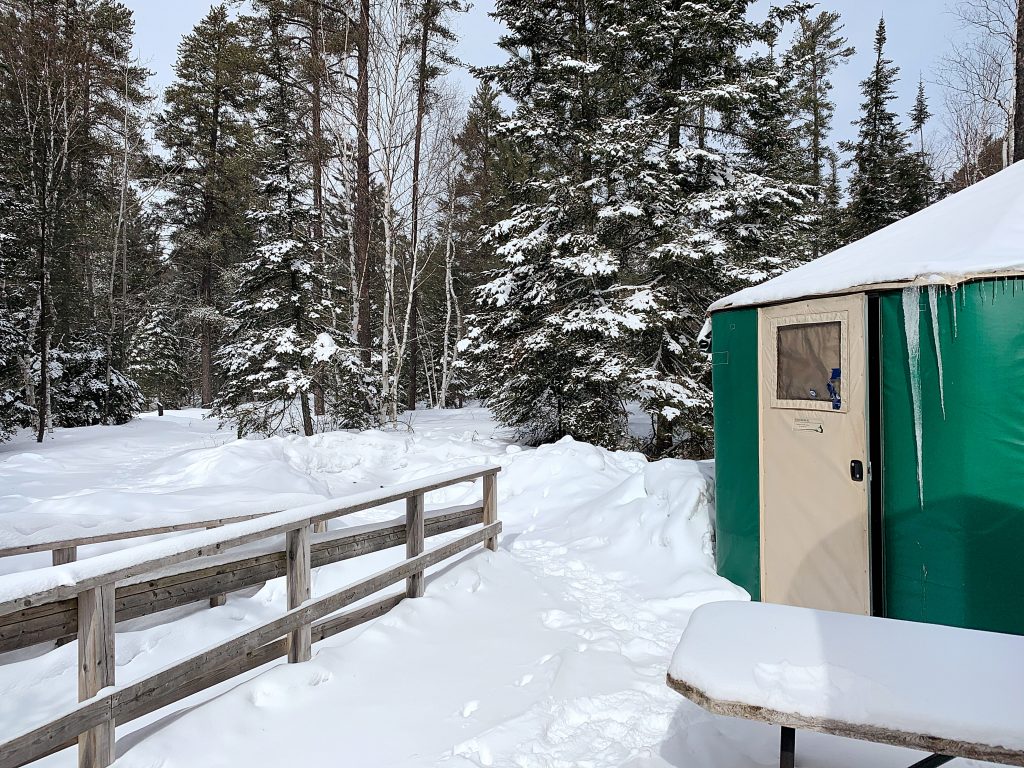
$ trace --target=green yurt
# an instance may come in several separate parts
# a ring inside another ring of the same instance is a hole
[[[774,279],[722,299],[710,307],[717,478],[717,564],[719,573],[764,601],[1024,635],[1024,166],[1023,162],[868,237]]]

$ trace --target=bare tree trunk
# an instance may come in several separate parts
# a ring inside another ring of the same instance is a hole
[[[442,409],[447,407],[448,395],[452,373],[458,351],[457,343],[452,343],[453,321],[453,314],[459,312],[458,299],[454,289],[455,252],[452,234],[452,223],[454,216],[455,194],[450,194],[448,225],[446,236],[445,259],[445,321],[443,334],[441,364],[442,368],[440,385],[438,395],[437,406]],[[461,317],[459,317],[455,328],[461,328]]]
[[[358,308],[357,339],[363,364],[368,367],[371,361],[370,309],[369,280],[371,203],[370,196],[369,101],[369,41],[371,33],[371,0],[360,0],[360,33],[357,40],[357,70],[356,121],[357,163],[355,229],[356,253],[356,265],[359,291]]]
[[[129,140],[129,72],[126,64],[125,69],[125,99],[122,123],[122,165],[120,178],[118,212],[112,235],[111,260],[108,290],[109,325],[106,342],[106,360],[104,406],[104,420],[110,423],[110,399],[112,382],[114,337],[117,329],[118,314],[115,299],[115,281],[119,247],[123,240],[124,252],[122,256],[122,304],[121,309],[123,326],[123,315],[126,309],[127,272],[125,263],[127,246],[127,238],[122,236],[126,227],[129,174],[130,145]]]
[[[200,291],[200,301],[203,308],[203,316],[201,322],[201,399],[202,407],[207,408],[211,407],[213,402],[213,388],[212,359],[213,349],[212,328],[207,315],[212,310],[212,269],[211,256],[207,253],[207,259],[202,272]]]
[[[325,68],[323,45],[322,0],[313,1],[313,16],[310,33],[312,66],[312,116],[313,162],[313,205],[314,209],[313,236],[320,249],[319,256],[322,263],[326,266],[326,254],[323,247],[324,235],[324,210],[323,197],[325,164],[323,134],[323,87],[325,76]],[[313,376],[314,411],[317,416],[324,416],[326,412],[324,392],[324,367],[319,365]]]
[[[1024,0],[1019,0],[1017,15],[1015,55],[1015,88],[1014,111],[1014,147],[1013,162],[1018,162],[1024,160]]]
[[[200,302],[202,310],[201,329],[201,407],[208,408],[212,406],[214,397],[213,376],[213,329],[209,318],[213,311],[213,280],[214,272],[213,255],[210,251],[209,236],[214,211],[209,186],[212,182],[211,175],[215,177],[219,173],[218,160],[221,108],[220,92],[215,93],[208,143],[208,158],[209,165],[206,170],[206,182],[208,186],[204,193],[204,207],[203,218],[200,228],[206,242],[206,250],[200,282]]]
[[[37,442],[42,443],[50,416],[49,356],[53,320],[52,305],[49,293],[49,270],[46,245],[49,234],[46,220],[47,212],[44,208],[41,218],[39,252],[38,256],[40,317],[38,329],[40,368],[40,384],[38,392],[38,409]]]
[[[412,290],[410,314],[411,318],[410,329],[411,336],[409,344],[409,368],[407,384],[407,410],[415,410],[417,401],[419,364],[418,360],[419,352],[418,314],[419,310],[419,288],[414,285]]]
[[[426,103],[428,80],[428,55],[430,32],[434,11],[430,0],[424,0],[421,12],[421,20],[419,60],[417,73],[418,81],[412,176],[411,217],[411,241],[415,265],[419,247],[420,171],[424,119],[426,111]],[[414,271],[410,288],[412,293],[410,327],[411,336],[409,348],[410,364],[408,377],[407,406],[408,410],[415,410],[418,389],[419,323],[419,292],[417,276]]]

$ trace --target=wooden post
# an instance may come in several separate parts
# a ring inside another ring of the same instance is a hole
[[[226,593],[216,595],[209,597],[209,604],[211,608],[220,607],[226,605]],[[215,525],[207,526],[206,530],[209,530],[220,527],[220,525]]]
[[[79,701],[84,701],[93,697],[102,689],[115,684],[115,649],[114,644],[115,604],[115,585],[111,583],[82,592],[78,596],[78,648],[79,666],[78,675]],[[112,719],[80,735],[78,739],[79,768],[106,768],[114,761],[114,723]]]
[[[497,522],[496,474],[489,474],[482,477],[483,489],[482,493],[483,509],[483,525],[489,525]],[[495,552],[497,545],[497,541],[496,537],[491,537],[485,540],[485,547]]]
[[[407,510],[406,529],[406,547],[407,559],[423,553],[424,548],[424,497],[421,493],[407,498],[406,503]],[[423,597],[424,591],[424,573],[421,571],[407,578],[407,596],[411,598]]]
[[[315,523],[313,529],[314,534],[326,533],[328,530],[328,521],[324,520]]]
[[[307,525],[287,533],[287,594],[289,610],[298,607],[311,598],[311,526]],[[311,660],[311,625],[307,624],[290,633],[289,651],[288,656],[289,663],[299,663]]]
[[[72,547],[61,548],[52,550],[52,564],[55,566],[75,562],[77,559],[77,547],[71,546]]]

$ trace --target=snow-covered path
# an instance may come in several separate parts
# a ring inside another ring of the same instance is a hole
[[[742,592],[714,574],[711,559],[709,465],[675,461],[648,463],[641,455],[609,452],[569,440],[527,451],[503,440],[483,410],[416,414],[412,430],[236,442],[190,413],[145,418],[127,427],[63,432],[41,448],[23,442],[0,452],[4,524],[34,531],[35,514],[49,526],[77,526],[75,499],[93,514],[95,498],[104,498],[113,514],[162,515],[168,503],[179,514],[208,487],[218,503],[244,507],[253,500],[277,507],[295,495],[322,498],[488,461],[500,461],[499,511],[505,527],[498,552],[474,551],[429,573],[425,598],[405,601],[382,619],[315,645],[312,663],[270,666],[118,729],[118,765],[128,767],[265,766],[317,761],[370,768],[427,766],[533,768],[775,765],[778,732],[766,726],[712,717],[675,694],[665,685],[666,666],[692,609],[708,600],[745,599]],[[117,681],[126,682],[284,610],[283,579],[231,597],[223,608],[193,606],[118,625]],[[0,737],[40,721],[74,704],[76,649],[74,645],[0,656]],[[810,735],[800,735],[801,766],[909,765],[913,753]],[[401,552],[386,552],[318,569],[313,593],[323,593],[399,559]],[[427,505],[448,505],[478,497],[479,490],[466,487],[431,495]],[[396,516],[398,507],[345,519],[347,525]],[[76,759],[69,750],[40,764],[71,767]],[[67,471],[48,486],[40,474]]]

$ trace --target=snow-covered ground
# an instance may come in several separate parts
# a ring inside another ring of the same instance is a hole
[[[499,512],[505,528],[496,554],[477,549],[430,572],[424,599],[406,601],[381,619],[315,645],[312,663],[268,666],[118,729],[119,767],[264,766],[319,761],[362,768],[418,766],[548,768],[765,766],[777,763],[778,730],[758,724],[712,717],[668,689],[664,675],[692,609],[711,600],[746,599],[744,592],[715,575],[711,555],[712,465],[678,461],[648,462],[638,454],[614,453],[569,440],[530,451],[511,444],[482,409],[415,413],[404,429],[239,442],[192,410],[145,416],[126,426],[58,431],[41,446],[24,436],[0,448],[0,544],[59,534],[89,534],[113,525],[143,526],[218,511],[225,515],[284,508],[487,462],[499,462]],[[117,625],[117,680],[126,683],[242,629],[280,615],[286,605],[283,579],[231,597],[224,607],[191,606]],[[0,655],[0,739],[62,712],[75,703],[76,645]],[[802,766],[908,766],[915,753],[802,733],[797,744]],[[326,592],[395,561],[404,553],[395,550],[329,566],[314,573],[314,594]],[[479,487],[460,486],[429,495],[428,508],[479,499]],[[0,559],[0,573],[47,565],[47,554]],[[334,521],[332,525],[353,525],[396,517],[399,506]],[[39,763],[54,766],[75,764],[73,749]],[[84,549],[84,557],[120,546],[106,543]]]

